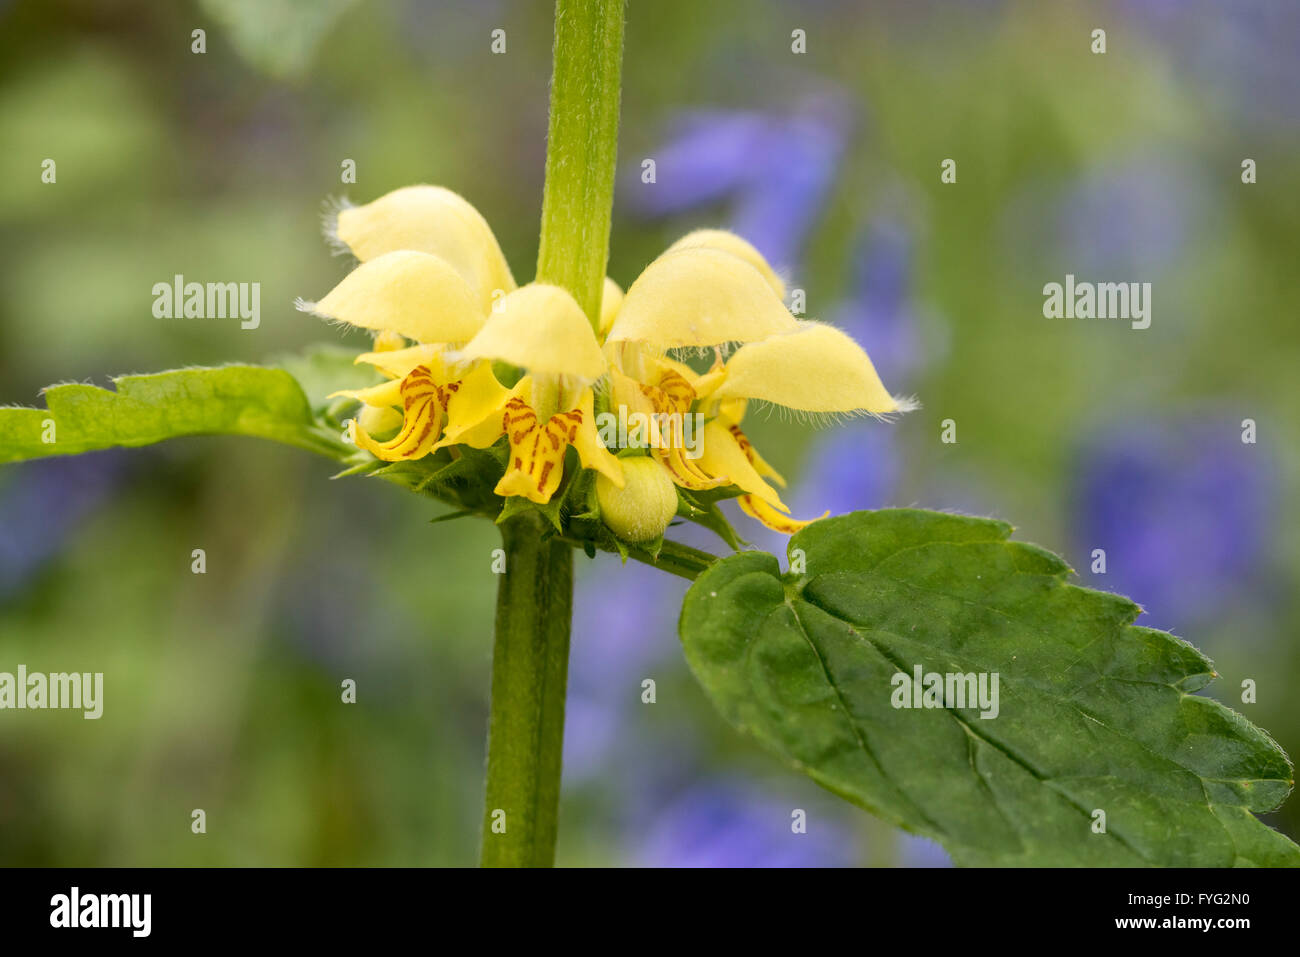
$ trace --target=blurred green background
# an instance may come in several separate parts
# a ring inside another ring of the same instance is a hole
[[[750,437],[791,480],[803,512],[914,504],[997,516],[1070,560],[1084,585],[1123,591],[1215,659],[1221,678],[1209,691],[1271,732],[1292,756],[1300,753],[1298,586],[1300,203],[1300,11],[1288,2],[715,2],[631,0],[628,11],[619,179],[609,273],[625,287],[666,244],[695,225],[730,225],[757,243],[807,295],[809,316],[840,322],[866,344],[891,390],[919,396],[924,408],[890,425],[871,422],[818,431],[777,415],[752,420]],[[485,522],[430,523],[438,507],[381,482],[329,479],[329,463],[253,440],[191,438],[150,449],[0,469],[0,670],[105,672],[104,718],[85,722],[77,712],[0,713],[0,864],[473,864],[477,858],[497,535]],[[319,298],[349,269],[320,239],[322,203],[345,195],[358,204],[417,181],[451,186],[484,212],[522,282],[536,262],[553,14],[549,2],[11,0],[0,5],[0,404],[36,404],[42,385],[183,366],[261,360],[323,341],[366,343],[292,309],[294,297]],[[718,719],[684,667],[673,630],[683,585],[604,557],[581,560],[560,864],[943,864],[937,848],[898,835],[782,768]],[[1069,273],[1085,280],[1153,282],[1153,325],[1044,319],[1042,286]],[[260,281],[262,323],[153,318],[151,286],[179,273],[197,281]],[[1300,802],[1293,798],[1269,822],[1300,837]],[[809,810],[809,834],[789,834],[794,807]],[[207,811],[207,834],[190,833],[191,809]],[[644,677],[658,681],[657,704],[640,703]],[[207,574],[190,574],[193,548],[206,549]],[[1240,703],[1242,680],[1258,681],[1258,703]],[[957,160],[957,183],[940,183],[943,159]],[[339,702],[345,678],[357,681],[357,704]],[[1091,53],[1093,29],[1107,30],[1107,53]],[[1258,183],[1241,182],[1245,157],[1257,161]],[[339,181],[343,160],[356,161],[356,185]],[[1094,548],[1107,551],[1106,574],[1091,572]],[[57,182],[41,182],[43,159],[56,159]],[[191,53],[193,29],[206,30],[206,53]],[[1257,443],[1240,441],[1245,418],[1257,422]],[[943,420],[956,422],[957,443],[940,442]],[[806,31],[807,53],[791,52],[793,30]],[[494,29],[505,29],[506,52],[490,52]]]

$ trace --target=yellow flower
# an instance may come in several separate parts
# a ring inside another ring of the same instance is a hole
[[[356,358],[380,371],[387,381],[369,388],[339,393],[363,404],[352,429],[356,444],[384,461],[413,460],[448,446],[490,447],[505,435],[509,459],[495,492],[546,504],[562,484],[566,451],[572,446],[582,467],[597,471],[596,497],[612,530],[627,541],[657,536],[676,510],[674,485],[697,491],[735,485],[741,509],[771,527],[789,533],[809,523],[792,519],[776,489],[786,482],[754,449],[740,426],[750,401],[768,402],[804,413],[888,415],[912,407],[887,393],[864,350],[834,327],[797,320],[784,305],[784,283],[753,246],[725,230],[698,230],[682,238],[647,267],[626,292],[607,278],[595,327],[567,290],[537,281],[518,288],[489,224],[466,200],[441,187],[415,186],[394,191],[367,205],[340,210],[331,232],[361,263],[318,303],[298,303],[305,311],[375,333],[375,349]],[[595,414],[597,392],[614,407],[646,419],[650,456],[619,460],[602,441]],[[701,374],[672,353],[714,355],[713,367]],[[504,386],[493,370],[504,364],[518,370],[512,387]]]
[[[480,362],[487,368],[494,359],[527,369],[529,373],[515,390],[524,393],[508,398],[502,426],[510,445],[508,469],[495,490],[502,495],[519,495],[540,503],[547,502],[558,487],[563,471],[564,454],[569,446],[574,447],[583,466],[594,469],[619,486],[624,481],[618,460],[604,447],[595,428],[593,383],[604,375],[607,366],[587,316],[565,289],[535,282],[503,297],[479,332],[459,354],[462,359]]]
[[[621,486],[622,468],[600,441],[595,428],[592,385],[605,374],[606,363],[593,330],[582,310],[565,290],[536,282],[518,289],[489,225],[466,200],[441,187],[417,186],[396,190],[363,207],[341,209],[332,232],[362,263],[319,302],[298,305],[320,317],[376,332],[376,347],[355,360],[375,367],[389,380],[375,387],[338,393],[364,404],[352,430],[357,445],[385,461],[417,459],[449,444],[485,448],[508,435],[511,462],[495,491],[546,503],[562,479],[565,450],[572,444],[582,462]],[[501,385],[493,371],[494,360],[519,367],[525,373],[511,389]],[[376,439],[374,431],[397,431],[385,440]]]
[[[777,531],[793,533],[811,522],[795,520],[771,483],[784,488],[785,480],[756,452],[740,426],[750,400],[764,401],[804,413],[884,416],[913,408],[915,403],[889,395],[866,353],[849,336],[831,326],[796,320],[782,304],[783,283],[754,247],[731,233],[706,229],[683,238],[649,266],[627,291],[607,338],[612,396],[631,410],[648,404],[662,421],[679,422],[671,413],[701,412],[706,420],[697,455],[691,458],[681,441],[666,440],[651,452],[681,488],[701,490],[729,484],[743,490],[737,504],[747,513]],[[714,351],[715,365],[703,376],[665,354],[671,350]],[[723,354],[734,345],[740,346],[724,361]]]

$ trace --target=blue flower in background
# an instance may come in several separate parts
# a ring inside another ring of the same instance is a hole
[[[646,215],[661,216],[677,214],[719,201],[741,188],[751,177],[751,167],[774,121],[764,113],[698,110],[678,115],[670,121],[669,142],[655,153],[657,174],[655,188],[640,189],[640,183],[629,185],[634,206]]]
[[[0,603],[10,599],[33,581],[45,565],[57,555],[74,532],[116,488],[125,472],[124,457],[116,450],[79,456],[59,457],[33,461],[11,470],[0,490]]]
[[[1300,121],[1300,75],[1294,68],[1295,52],[1300,46],[1300,5],[1291,0],[1237,0],[1229,6],[1215,0],[1127,0],[1128,15],[1145,30],[1151,41],[1168,50],[1173,66],[1200,83],[1209,95],[1230,97],[1231,115],[1266,121]]]
[[[718,110],[683,113],[673,121],[668,143],[655,152],[656,183],[643,185],[638,177],[624,187],[632,208],[650,218],[677,214],[726,200],[733,202],[729,227],[755,245],[778,271],[796,267],[810,228],[822,210],[835,178],[850,128],[849,109],[837,94],[825,94],[808,98],[790,113],[746,112]]]
[[[800,486],[791,500],[793,514],[803,515],[820,503],[823,510],[829,508],[834,515],[856,510],[881,508],[892,504],[899,481],[901,465],[896,442],[887,425],[871,421],[844,424],[836,428],[834,435],[821,439],[810,453]],[[788,542],[788,535],[779,540]]]
[[[639,707],[640,682],[652,674],[653,664],[678,651],[676,624],[678,611],[688,583],[636,562],[617,568],[616,560],[602,555],[594,566],[580,574],[576,588],[564,749],[566,782],[578,782],[594,774],[607,772],[609,760],[629,731],[627,719],[631,708]]]
[[[1084,171],[1078,178],[1034,182],[1021,191],[1010,204],[1004,219],[1005,240],[1021,269],[1037,278],[1046,267],[1054,275],[1059,267],[1086,279],[1099,276],[1116,279],[1152,279],[1184,260],[1194,237],[1203,235],[1213,222],[1215,211],[1210,204],[1215,191],[1206,187],[1204,174],[1188,161],[1174,153],[1154,152],[1125,157]]]
[[[905,383],[920,366],[922,361],[915,303],[912,298],[914,245],[913,233],[900,217],[883,216],[874,220],[858,238],[854,254],[853,283],[848,299],[831,313],[831,320],[864,346],[882,378]]]
[[[1085,443],[1078,456],[1080,464],[1074,498],[1075,542],[1082,557],[1101,547],[1106,552],[1106,575],[1092,576],[1081,568],[1082,578],[1109,590],[1129,595],[1147,610],[1140,623],[1154,628],[1177,629],[1222,612],[1227,603],[1242,598],[1264,570],[1272,545],[1275,484],[1271,464],[1257,445],[1241,443],[1239,426],[1229,421],[1210,425],[1199,419],[1195,422],[1146,422],[1113,428]]]
[[[762,792],[756,785],[744,786],[737,780],[714,780],[692,787],[672,799],[651,820],[633,854],[633,865],[654,867],[846,867],[859,863],[853,835],[834,820],[809,809],[806,834],[792,832],[792,806]]]
[[[1087,173],[1063,195],[1055,210],[1056,226],[1061,236],[1066,260],[1090,274],[1135,274],[1147,276],[1172,266],[1183,254],[1191,236],[1198,234],[1206,213],[1204,197],[1214,195],[1192,168],[1170,155],[1143,155]]]

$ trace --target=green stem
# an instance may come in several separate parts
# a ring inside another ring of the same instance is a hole
[[[635,550],[628,552],[632,558],[688,580],[693,581],[712,564],[718,560],[716,555],[665,539],[657,556],[653,557],[646,553]]]
[[[553,865],[557,828],[569,638],[572,607],[573,549],[555,538],[544,539],[545,523],[537,513],[528,511],[501,525],[506,565],[498,590],[493,659],[485,810],[481,864],[486,867],[544,867]]]
[[[623,43],[623,0],[557,0],[550,119],[537,279],[568,289],[597,328],[608,253],[616,161]]]
[[[483,866],[550,866],[554,861],[561,768],[569,635],[572,611],[572,546],[548,533],[543,518],[528,511],[502,525],[506,570],[499,584],[493,666],[482,860]],[[537,279],[567,288],[597,327],[608,251],[617,141],[623,34],[623,0],[557,0],[550,124]]]
[[[635,560],[691,581],[695,580],[701,573],[718,560],[718,556],[669,540],[664,540],[657,556],[652,556],[647,552],[637,548],[629,548],[628,555]]]

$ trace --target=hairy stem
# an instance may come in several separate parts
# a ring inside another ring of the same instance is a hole
[[[669,540],[664,540],[657,556],[652,556],[648,553],[639,549],[629,549],[629,557],[666,572],[693,581],[705,570],[719,558],[715,555],[692,547]]]
[[[502,524],[506,569],[499,585],[494,649],[482,859],[483,866],[550,866],[554,860],[560,785],[568,651],[572,612],[573,550],[571,544],[549,534],[544,521],[536,512],[525,512]],[[618,124],[623,36],[623,0],[557,0],[551,108],[537,279],[567,288],[584,310],[594,328],[598,327],[610,232]]]
[[[623,43],[623,0],[557,0],[548,146],[537,279],[567,288],[597,328],[608,254],[617,147]]]
[[[555,537],[544,540],[544,522],[534,511],[513,518],[501,526],[506,565],[498,590],[493,659],[485,810],[481,864],[498,867],[544,867],[553,865],[556,839],[573,582],[573,549]]]

